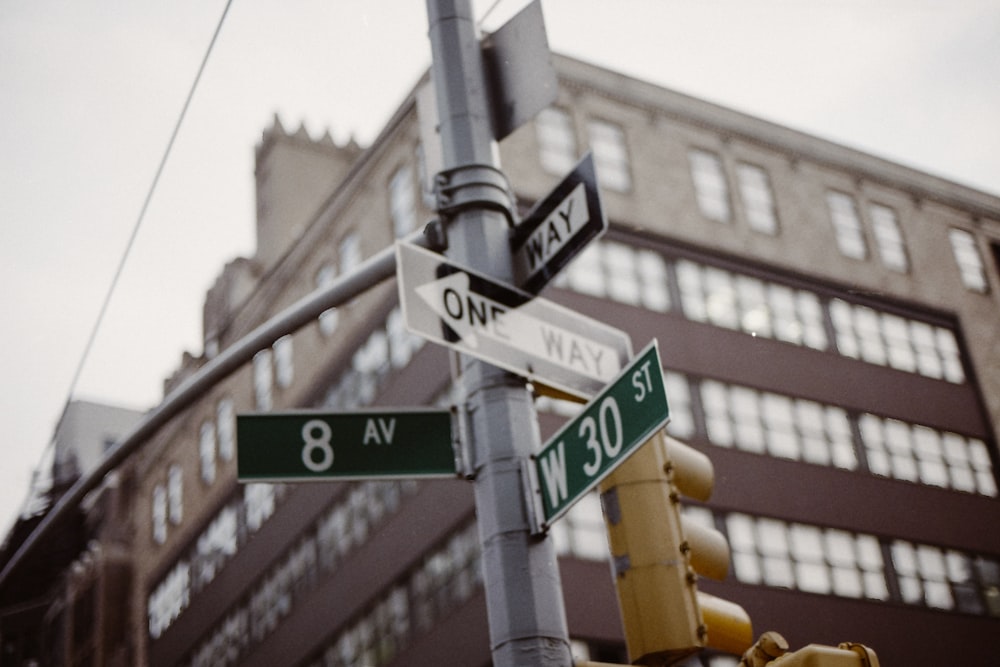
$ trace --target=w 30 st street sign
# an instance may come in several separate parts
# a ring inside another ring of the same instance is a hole
[[[237,451],[238,479],[243,482],[262,481],[373,479],[456,476],[456,470],[450,411],[429,409],[383,410],[374,409],[348,413],[327,413],[314,411],[237,415]]]
[[[532,470],[536,489],[535,518],[536,532],[542,532],[603,479],[669,421],[669,415],[658,348],[655,339],[601,392],[586,405],[578,416],[566,423],[543,447],[534,460]]]
[[[404,320],[409,330],[430,340],[516,373],[532,381],[586,399],[601,389],[628,360],[630,341],[625,333],[542,298],[534,296],[471,270],[448,262],[443,256],[404,242],[397,242],[397,277]]]

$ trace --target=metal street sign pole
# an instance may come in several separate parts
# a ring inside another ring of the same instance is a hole
[[[530,457],[539,445],[537,420],[525,380],[472,357],[461,356],[459,373],[468,417],[467,444],[471,457],[493,665],[500,667],[569,667],[572,663],[557,560],[552,539],[533,537],[525,476]],[[506,180],[497,166],[489,96],[475,21],[470,0],[427,0],[433,76],[435,85],[444,168],[438,176],[438,208],[447,231],[448,257],[507,283],[514,279],[508,238],[513,206]]]

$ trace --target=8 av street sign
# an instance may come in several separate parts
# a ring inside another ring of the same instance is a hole
[[[658,348],[655,339],[601,392],[586,405],[578,416],[567,423],[550,439],[535,458],[532,468],[536,492],[535,531],[542,532],[619,465],[634,451],[667,423],[669,415]]]
[[[258,481],[409,478],[418,477],[450,477],[456,475],[451,416],[447,410],[410,409],[406,410],[368,410],[351,413],[324,413],[311,411],[242,415],[237,416],[237,451],[238,479],[243,482]]]
[[[526,291],[537,293],[561,269],[592,240],[605,232],[608,224],[601,205],[592,154],[588,153],[550,194],[533,208],[517,228],[511,242],[516,284]]]
[[[450,263],[442,256],[404,242],[397,242],[397,273],[402,309],[407,327],[419,335],[523,376],[533,381],[582,398],[589,398],[615,376],[628,359],[630,340],[625,333],[551,302],[506,285],[471,270]]]

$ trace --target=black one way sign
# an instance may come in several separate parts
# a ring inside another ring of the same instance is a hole
[[[516,285],[527,292],[537,293],[579,252],[592,240],[605,232],[608,225],[600,200],[592,154],[588,153],[553,191],[534,207],[517,227],[511,240]]]

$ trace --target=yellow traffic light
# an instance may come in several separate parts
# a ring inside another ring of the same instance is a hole
[[[844,643],[836,647],[812,644],[767,663],[769,667],[881,667],[877,657],[873,650],[860,644]]]
[[[753,644],[751,620],[739,605],[696,591],[697,573],[721,580],[728,573],[729,551],[725,538],[719,532],[686,522],[680,513],[680,494],[707,501],[714,483],[714,473],[708,457],[661,432],[645,444],[602,483],[601,490],[621,611],[630,658],[634,664],[670,665],[707,646],[740,655]]]
[[[764,633],[752,647],[745,652],[740,663],[741,667],[880,667],[879,659],[873,650],[861,644],[849,642],[841,643],[836,647],[814,644],[810,644],[797,651],[788,652],[789,648],[787,641],[778,632],[770,631]]]

